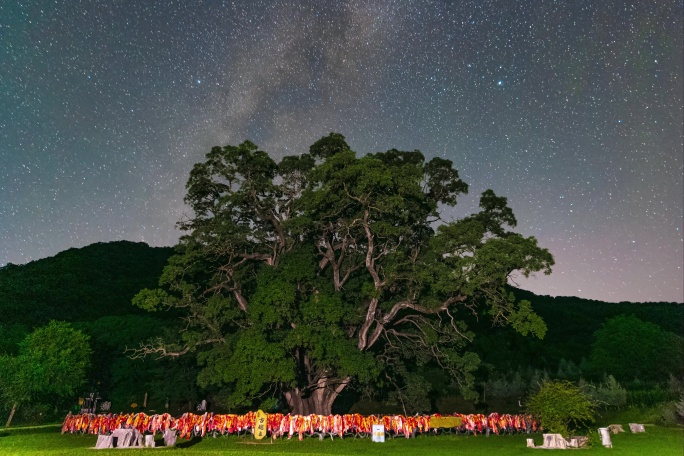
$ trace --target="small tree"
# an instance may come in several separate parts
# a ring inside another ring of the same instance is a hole
[[[605,407],[610,407],[619,408],[627,404],[627,391],[611,374],[603,378],[605,379],[599,384],[596,391],[598,399],[602,402]]]
[[[530,397],[526,405],[527,412],[538,417],[545,430],[564,435],[569,435],[570,429],[593,422],[595,414],[595,405],[581,389],[569,381],[544,381],[537,393]]]
[[[11,411],[5,427],[10,427],[13,416],[20,404],[28,402],[40,394],[51,394],[61,397],[73,394],[84,382],[91,352],[88,342],[88,337],[79,331],[74,329],[67,323],[52,321],[47,326],[37,329],[26,337],[20,344],[19,353],[16,357],[4,356],[0,357],[0,398],[6,403],[11,405]]]
[[[0,398],[4,404],[11,408],[9,416],[5,426],[9,427],[19,404],[29,402],[33,388],[32,388],[28,369],[22,368],[22,363],[18,357],[14,357],[4,355],[0,357]]]

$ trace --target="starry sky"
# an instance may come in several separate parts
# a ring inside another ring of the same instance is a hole
[[[237,144],[248,138],[275,157],[306,152],[310,144],[333,130],[342,134],[359,154],[397,148],[451,159],[471,189],[455,208],[445,211],[444,218],[457,218],[476,211],[479,194],[488,188],[509,199],[522,234],[534,236],[556,256],[554,274],[515,281],[520,287],[549,296],[571,296],[608,301],[683,301],[683,85],[682,2],[678,0],[499,0],[235,1],[12,0],[0,2],[0,265],[27,263],[73,247],[124,239],[158,246],[173,245],[180,235],[174,224],[188,210],[182,203],[188,172],[214,145]]]

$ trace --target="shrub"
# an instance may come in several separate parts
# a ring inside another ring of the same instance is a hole
[[[662,403],[658,408],[658,416],[654,423],[663,426],[673,426],[679,424],[680,418],[678,411],[678,405],[676,401],[669,401],[671,402]]]
[[[528,386],[528,382],[524,380],[520,372],[516,371],[507,375],[500,374],[491,377],[493,377],[487,385],[487,392],[492,398],[501,399],[517,399],[525,395]]]
[[[568,436],[570,431],[593,422],[595,415],[595,405],[581,389],[568,381],[544,381],[541,385],[539,391],[528,399],[526,406],[527,412],[538,417],[543,428],[550,432]]]
[[[627,404],[628,392],[612,375],[604,376],[603,381],[597,386],[580,378],[579,383],[579,388],[599,407],[606,409],[614,408],[619,409]]]
[[[678,416],[678,419],[680,422],[684,422],[684,375],[681,374],[679,378],[671,374],[668,385],[668,389],[671,395],[674,399],[676,412]]]
[[[597,389],[597,398],[601,401],[604,406],[618,408],[625,406],[627,402],[627,390],[618,383],[616,379],[611,375],[607,375]]]
[[[559,361],[559,365],[556,376],[558,378],[569,380],[575,380],[579,379],[581,374],[580,369],[572,360],[567,360],[563,358]]]
[[[632,390],[631,388],[628,392],[627,399],[628,404],[637,407],[655,407],[662,403],[673,399],[671,392],[660,387],[658,386],[648,389]]]

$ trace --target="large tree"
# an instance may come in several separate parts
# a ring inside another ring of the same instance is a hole
[[[248,140],[238,146],[215,147],[191,171],[185,200],[194,213],[178,223],[185,233],[162,275],[159,290],[143,290],[133,302],[150,310],[168,307],[184,310],[186,323],[177,341],[160,340],[142,347],[138,353],[178,356],[194,351],[202,367],[199,384],[225,386],[231,405],[249,405],[256,398],[284,396],[292,413],[330,413],[334,400],[350,382],[368,383],[383,377],[395,384],[408,363],[412,366],[433,362],[449,372],[464,391],[469,391],[479,359],[465,349],[472,335],[458,317],[465,312],[486,314],[498,323],[542,337],[547,328],[526,301],[516,302],[506,287],[512,274],[550,273],[554,258],[533,239],[509,231],[517,222],[505,199],[488,190],[481,195],[480,212],[456,221],[440,220],[440,207],[456,205],[457,196],[468,190],[449,160],[437,158],[427,161],[422,153],[393,150],[358,157],[349,147],[341,134],[332,133],[313,144],[308,154],[288,156],[277,162]]]

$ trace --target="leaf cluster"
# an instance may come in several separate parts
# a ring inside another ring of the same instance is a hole
[[[61,397],[75,394],[80,386],[84,383],[90,362],[91,349],[88,342],[88,337],[81,332],[72,328],[69,324],[55,321],[51,321],[47,326],[36,329],[20,343],[19,352],[16,356],[0,355],[0,395],[5,403],[24,403],[40,395],[53,395]]]

